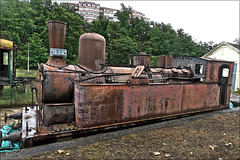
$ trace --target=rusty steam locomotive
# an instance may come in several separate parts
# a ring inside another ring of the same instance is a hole
[[[232,80],[233,62],[219,61],[193,57],[177,56],[159,56],[159,66],[155,67],[150,67],[150,56],[143,52],[135,55],[132,66],[126,67],[105,65],[105,49],[106,43],[104,37],[98,34],[92,33],[86,33],[81,36],[79,40],[79,45],[78,64],[74,65],[67,65],[64,60],[67,52],[64,48],[65,39],[66,23],[58,21],[49,21],[49,58],[47,63],[39,65],[36,81],[37,106],[27,107],[20,113],[15,115],[15,118],[21,118],[21,128],[19,132],[15,134],[22,143],[22,148],[33,146],[47,140],[70,136],[78,135],[96,129],[103,129],[108,127],[139,122],[149,120],[177,115],[203,111],[221,109],[229,106],[231,84]],[[13,117],[14,115],[5,117]]]

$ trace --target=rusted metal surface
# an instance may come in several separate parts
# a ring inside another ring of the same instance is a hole
[[[65,40],[66,28],[66,24],[65,22],[50,20],[52,21],[48,21],[49,39],[49,48],[55,48],[64,49]],[[66,64],[63,57],[59,57],[49,56],[49,58],[47,64],[49,65],[58,66],[62,66]]]
[[[230,62],[224,62],[212,61],[208,61],[206,67],[206,82],[210,83],[213,82],[218,82],[219,80],[219,71],[220,67],[224,65],[229,66],[229,79],[227,84],[230,85],[231,85],[232,81],[233,65],[233,61],[232,63]]]
[[[18,132],[14,132],[8,135],[5,135],[1,140],[0,138],[0,142],[2,142],[2,140],[7,141],[16,142],[20,141],[21,137],[21,131],[16,131]]]
[[[142,78],[133,78],[132,80],[131,78],[130,84],[135,85],[136,84],[140,84],[144,85],[149,84],[150,80],[149,82],[149,79],[145,78],[140,79]]]
[[[162,69],[162,72],[165,77],[171,77],[169,78],[177,77],[181,78],[186,77],[191,78],[192,76],[190,71],[186,69],[179,69],[174,68],[170,69]]]
[[[145,53],[140,53],[134,57],[134,62],[133,66],[121,67],[105,66],[105,49],[106,43],[103,36],[93,33],[86,33],[80,37],[79,42],[78,65],[65,65],[64,59],[61,57],[50,56],[47,64],[40,64],[36,79],[37,99],[39,106],[39,114],[37,114],[38,121],[33,124],[38,126],[34,136],[30,138],[31,132],[26,131],[22,141],[24,146],[31,146],[37,141],[43,141],[49,138],[57,138],[79,134],[92,129],[98,129],[115,125],[132,123],[169,116],[222,108],[227,107],[229,103],[232,71],[233,71],[233,63],[222,61],[216,61],[193,57],[177,56],[159,56],[159,66],[154,68],[150,68],[150,56]],[[49,46],[53,48],[64,48],[65,34],[66,24],[61,22],[49,21]],[[24,111],[27,115],[28,110]]]
[[[73,80],[79,79],[79,74],[77,73],[71,72],[65,69],[74,70],[75,70],[74,66],[70,65],[64,68],[62,68],[52,67],[44,64],[42,69],[43,75],[38,79],[43,81],[40,83],[36,82],[37,86],[36,88],[42,92],[42,96],[39,92],[39,96],[42,97],[42,101],[46,103],[65,103],[72,102],[73,96]]]
[[[65,40],[66,26],[67,23],[59,21],[51,20],[49,21],[48,22],[49,39],[49,48],[57,48],[64,49]]]
[[[79,40],[79,44],[78,63],[79,65],[83,66],[92,71],[101,70],[101,65],[104,65],[105,63],[105,48],[106,44],[105,39],[104,37],[98,34],[94,33],[86,33],[82,35]]]
[[[141,65],[146,67],[150,67],[150,55],[149,55],[144,52],[141,52],[136,55],[134,57],[133,65],[136,66],[137,66]]]
[[[71,103],[64,103],[56,104],[53,103],[49,104],[45,104],[44,107],[44,115],[43,119],[44,123],[45,126],[49,126],[50,124],[63,123],[70,122],[74,121],[74,111],[75,109],[73,104]]]
[[[172,68],[172,56],[168,55],[166,56],[165,57],[165,68]]]
[[[159,57],[159,67],[164,68],[165,66],[165,56],[161,55]]]
[[[226,99],[226,103],[220,107],[224,108],[224,107],[229,105],[230,101],[231,90],[231,86],[228,86],[227,88]]]
[[[166,68],[172,68],[173,66],[173,62],[172,64],[173,59],[172,61],[172,56],[168,55],[160,55],[159,58],[159,67]]]
[[[158,85],[133,85],[129,86],[121,85],[99,85],[79,84],[75,84],[75,105],[76,123],[78,127],[83,128],[114,123],[119,122],[130,121],[149,118],[158,117],[165,115],[169,115],[173,114],[212,108],[213,107],[219,107],[219,103],[211,99],[219,99],[219,88],[216,84],[212,87],[211,84],[190,84]]]
[[[220,87],[216,84],[196,84],[192,85],[186,85],[183,90],[183,93],[184,97],[182,101],[182,107],[184,111],[199,109],[206,109],[218,107],[219,109],[219,100],[218,102],[219,96],[219,91]]]

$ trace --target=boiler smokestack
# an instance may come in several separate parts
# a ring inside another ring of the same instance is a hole
[[[67,23],[59,21],[51,20],[49,21],[48,21],[49,39],[49,49],[50,53],[49,54],[49,58],[47,63],[48,65],[57,66],[61,66],[66,65],[66,64],[63,58],[67,56],[67,51],[68,50],[64,49],[65,40],[66,26]]]

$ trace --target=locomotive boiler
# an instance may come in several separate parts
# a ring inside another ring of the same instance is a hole
[[[67,51],[64,47],[66,27],[66,23],[58,21],[48,21],[49,37],[49,58],[47,63],[39,65],[36,80],[36,89],[37,105],[24,109],[19,117],[21,117],[21,140],[23,148],[39,144],[41,142],[63,137],[77,135],[97,129],[103,129],[108,127],[134,123],[183,114],[213,110],[225,108],[229,106],[233,67],[233,62],[221,61],[193,57],[179,56],[159,56],[159,65],[154,67],[150,67],[150,55],[141,52],[134,56],[133,65],[125,66],[105,65],[105,52],[106,42],[104,37],[95,33],[85,33],[79,39],[78,64],[72,65],[67,65],[64,60],[67,55]]]

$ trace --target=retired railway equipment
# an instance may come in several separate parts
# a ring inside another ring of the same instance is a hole
[[[14,47],[13,42],[5,39],[0,39],[0,89],[5,85],[11,85],[12,81],[13,80],[15,79],[16,71],[15,63],[16,57],[16,47]]]
[[[74,65],[66,65],[64,58],[67,53],[64,46],[66,23],[57,21],[49,21],[49,39],[50,53],[48,63],[39,65],[36,81],[37,106],[27,107],[22,112],[21,125],[21,131],[17,136],[21,135],[22,148],[33,146],[43,142],[60,138],[84,134],[96,130],[103,130],[107,128],[121,125],[137,123],[160,118],[225,108],[229,106],[231,83],[233,68],[233,62],[211,60],[202,58],[179,56],[159,56],[159,67],[150,68],[150,56],[142,51],[134,57],[134,65],[127,67],[118,67],[105,65],[105,39],[101,35],[93,33],[86,33],[81,36],[79,40],[79,47],[78,64]]]

